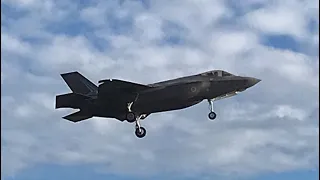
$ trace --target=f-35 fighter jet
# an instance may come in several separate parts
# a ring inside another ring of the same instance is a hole
[[[131,123],[135,123],[135,133],[138,138],[143,138],[146,134],[146,129],[140,125],[140,120],[144,119],[151,114],[161,112],[183,109],[197,104],[204,100],[208,100],[210,107],[210,112],[208,115],[209,119],[214,120],[216,117],[213,107],[213,102],[217,100],[232,96],[249,88],[261,81],[258,78],[237,76],[222,70],[214,70],[208,72],[155,83],[146,85],[137,83],[114,79],[100,80],[98,87],[78,72],[72,72],[60,74],[73,93],[64,94],[56,96],[56,108],[69,108],[80,109],[80,111],[73,113],[62,118],[74,122],[78,122],[93,117],[98,117],[113,118]]]

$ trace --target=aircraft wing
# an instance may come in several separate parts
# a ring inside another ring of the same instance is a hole
[[[80,110],[80,111],[73,113],[63,117],[65,119],[73,122],[77,122],[88,119],[94,116],[91,116],[93,115],[88,114],[83,111]]]
[[[142,91],[151,88],[150,86],[126,81],[115,79],[109,79],[105,80],[100,80],[99,83],[103,83],[99,85],[99,92],[108,93],[112,92],[131,93]]]

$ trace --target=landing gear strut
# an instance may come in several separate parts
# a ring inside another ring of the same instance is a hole
[[[132,123],[136,121],[136,114],[133,112],[132,112],[131,108],[133,104],[133,102],[130,102],[130,104],[129,102],[127,106],[128,112],[126,115],[126,118],[128,122]]]
[[[146,134],[146,129],[140,125],[140,121],[141,117],[142,116],[137,117],[136,121],[135,130],[135,135],[139,138],[143,138]]]
[[[217,116],[215,112],[214,111],[213,105],[214,99],[210,99],[212,100],[208,100],[210,108],[210,114],[209,112],[208,117],[210,120],[214,120],[216,117]]]

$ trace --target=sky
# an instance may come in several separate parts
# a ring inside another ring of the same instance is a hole
[[[1,0],[1,180],[97,179],[131,180],[140,179],[169,179],[206,180],[211,179],[280,180],[314,180],[319,178],[319,50],[319,0],[284,0],[278,1],[256,0],[153,0],[91,0]],[[73,110],[55,110],[55,95],[71,92],[59,74],[76,70],[95,83],[102,79],[116,78],[145,84],[198,73],[215,69],[221,69],[237,75],[256,77],[263,81],[234,97],[215,102],[216,121],[211,121],[206,117],[209,111],[207,101],[186,109],[153,114],[141,122],[148,134],[142,140],[135,137],[133,124],[105,118],[94,118],[77,124],[61,119]]]

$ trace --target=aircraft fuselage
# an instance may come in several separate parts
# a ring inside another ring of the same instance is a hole
[[[251,78],[236,76],[228,78],[217,78],[207,77],[191,76],[189,77],[181,78],[148,85],[152,87],[152,88],[139,92],[130,97],[131,99],[136,98],[132,107],[132,110],[138,114],[148,114],[183,109],[197,104],[206,99],[214,99],[229,94],[242,91],[254,84],[249,82]],[[103,117],[111,117],[116,118],[122,121],[126,119],[127,107],[126,105],[128,101],[119,97],[117,102],[107,101],[109,100],[100,101],[98,111],[93,115]]]
[[[71,108],[80,109],[80,111],[68,115],[63,118],[73,122],[78,122],[95,116],[98,117],[115,118],[121,121],[127,121],[131,123],[136,122],[135,133],[137,137],[141,138],[146,135],[146,130],[140,124],[140,119],[144,119],[150,114],[187,108],[207,99],[211,108],[208,118],[212,120],[217,117],[213,109],[213,101],[235,95],[239,92],[243,91],[257,84],[260,80],[255,78],[236,76],[225,71],[215,70],[196,75],[179,78],[146,85],[126,81],[109,79],[99,81],[99,87],[77,72],[66,73],[61,75],[69,87],[73,92],[56,96],[56,108]]]

